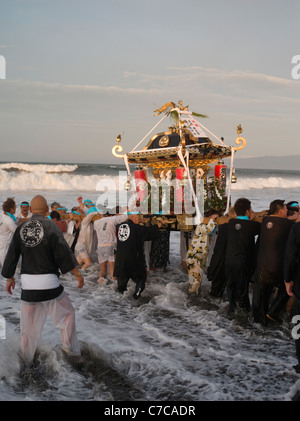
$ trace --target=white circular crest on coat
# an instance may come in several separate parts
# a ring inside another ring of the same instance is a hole
[[[119,241],[123,242],[125,241],[129,238],[130,234],[130,228],[128,224],[126,223],[124,223],[119,226],[118,235],[118,237]]]
[[[37,220],[32,219],[26,222],[25,222],[20,231],[20,234],[21,240],[25,245],[27,247],[34,247],[38,245],[42,240],[44,236],[44,231],[43,226],[41,222]]]
[[[240,230],[242,227],[240,223],[236,223],[235,225],[235,229],[238,230]]]

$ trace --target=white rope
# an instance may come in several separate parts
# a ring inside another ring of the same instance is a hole
[[[133,148],[131,152],[135,151],[136,148],[145,140],[147,136],[149,136],[154,129],[165,119],[168,114],[169,113],[165,114],[159,122],[150,130],[138,144]]]
[[[231,147],[231,155],[230,172],[229,179],[227,185],[227,206],[225,212],[225,214],[228,214],[229,209],[230,205],[231,191],[231,182],[233,170],[234,157],[234,153],[235,153],[234,147]]]

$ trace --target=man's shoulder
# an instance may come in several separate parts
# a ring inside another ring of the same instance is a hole
[[[271,222],[272,222],[275,224],[281,225],[292,226],[294,223],[294,221],[290,220],[290,219],[274,215],[266,215],[265,217],[264,215],[262,222],[266,223]]]
[[[260,222],[248,219],[233,218],[228,221],[228,225],[229,229],[232,229],[239,230],[243,228],[247,229],[247,228],[251,229],[251,227],[254,228],[252,227],[259,229],[261,225],[261,223]]]
[[[26,229],[30,228],[35,229],[42,229],[49,234],[53,233],[58,235],[62,235],[61,229],[58,226],[53,220],[48,218],[41,215],[35,214],[29,220],[22,223],[19,227],[24,230],[26,227]]]
[[[237,224],[248,225],[253,222],[257,223],[256,221],[248,220],[250,219],[237,218],[233,218],[229,220],[228,223],[229,226],[232,226]]]

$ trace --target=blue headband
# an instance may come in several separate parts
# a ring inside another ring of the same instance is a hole
[[[94,206],[90,208],[89,208],[87,212],[87,214],[89,214],[93,212],[98,212],[98,209]]]
[[[290,205],[288,206],[291,207],[299,207],[299,203],[297,202],[295,202]]]

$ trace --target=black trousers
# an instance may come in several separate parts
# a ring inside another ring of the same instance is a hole
[[[270,300],[273,290],[273,284],[262,284],[256,279],[254,285],[252,303],[252,308],[254,320],[257,323],[267,324],[267,319],[266,314],[268,313]]]
[[[145,270],[145,274],[141,274],[139,277],[133,276],[135,277],[127,276],[117,277],[118,289],[118,291],[122,293],[127,290],[127,285],[129,280],[131,279],[135,282],[136,286],[135,290],[135,294],[138,293],[140,294],[145,288],[146,278],[147,280],[147,274]]]
[[[222,297],[225,289],[227,280],[226,277],[225,270],[224,266],[222,266],[220,271],[213,277],[208,273],[208,281],[211,281],[211,295],[215,297]]]
[[[249,284],[251,279],[251,275],[242,268],[237,267],[233,268],[226,267],[226,275],[228,280],[227,283],[227,295],[228,295],[230,311],[234,311],[238,302],[240,307],[248,311],[250,309],[249,290]]]
[[[282,311],[286,307],[289,297],[286,291],[285,286],[283,280],[279,281],[273,273],[265,270],[260,273],[256,278],[254,286],[252,306],[253,310],[254,321],[264,324],[267,322],[266,313],[273,319],[278,320]],[[274,295],[274,291],[275,287],[277,290]]]

